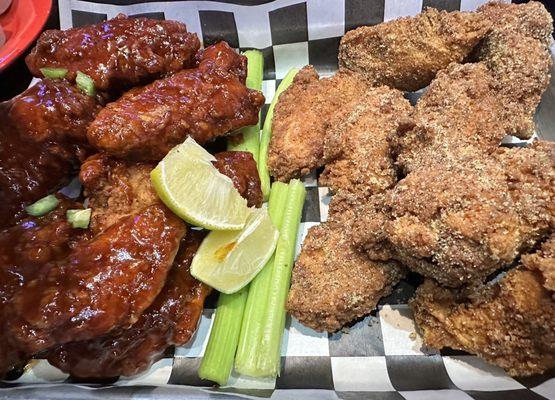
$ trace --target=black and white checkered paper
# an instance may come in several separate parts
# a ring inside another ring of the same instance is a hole
[[[262,380],[232,375],[227,387],[216,388],[198,378],[197,371],[210,333],[215,298],[209,300],[194,338],[185,346],[172,349],[148,371],[136,377],[97,382],[82,382],[61,372],[42,359],[33,360],[25,370],[0,384],[0,398],[83,399],[118,398],[236,398],[382,400],[516,400],[555,399],[555,372],[525,379],[514,379],[478,358],[461,352],[436,350],[424,347],[418,335],[407,303],[419,281],[418,277],[412,276],[398,285],[393,294],[380,302],[379,310],[338,333],[330,334],[315,332],[289,317],[283,339],[281,372],[279,378]],[[66,28],[98,22],[121,13],[160,19],[174,19],[186,23],[190,31],[197,32],[206,46],[223,39],[240,50],[252,48],[261,49],[266,57],[263,88],[267,103],[263,110],[263,117],[278,84],[290,68],[313,64],[324,77],[337,69],[337,49],[341,35],[352,28],[416,14],[428,6],[449,10],[473,10],[486,0],[253,0],[192,1],[114,0],[59,0],[61,28]],[[307,194],[297,246],[298,251],[308,228],[326,220],[329,198],[327,188],[320,186],[316,173],[305,178]],[[553,99],[549,97],[540,108],[538,125],[554,130],[552,110]]]

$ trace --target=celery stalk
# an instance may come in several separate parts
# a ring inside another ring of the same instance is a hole
[[[274,109],[281,93],[289,87],[299,70],[293,67],[286,75],[276,90],[275,94],[269,107],[263,127],[260,142],[259,161],[258,166],[262,189],[265,201],[268,198],[270,189],[270,177],[267,164],[268,160],[268,153],[272,132],[272,122]]]
[[[244,316],[244,312],[248,293],[249,297],[252,289],[246,287],[235,294],[220,294],[212,328],[205,354],[199,369],[199,377],[216,382],[221,385],[225,385],[231,372]],[[273,223],[279,228],[284,210],[288,192],[286,184],[280,182],[273,185],[270,197],[269,213]],[[251,286],[268,267],[268,263],[251,284]]]
[[[237,371],[243,374],[256,377],[275,376],[279,369],[280,348],[285,319],[285,302],[289,287],[291,270],[295,253],[296,238],[306,192],[303,184],[298,180],[292,180],[289,185],[286,204],[282,209],[283,216],[280,228],[280,236],[274,257],[264,268],[251,284],[245,312],[235,367]],[[259,285],[257,293],[253,288]],[[280,183],[275,183],[272,187],[273,193],[275,185]]]
[[[255,125],[243,128],[235,135],[228,140],[228,150],[233,151],[247,151],[252,153],[255,160],[258,164],[259,155],[260,129],[260,113],[259,116],[259,122]],[[262,90],[262,86],[264,65],[264,58],[262,53],[258,50],[248,50],[242,54],[248,58],[246,85],[249,89]]]
[[[306,189],[301,181],[295,179],[290,181],[287,203],[280,232],[280,237],[277,245],[272,273],[270,290],[268,294],[266,320],[263,328],[262,337],[257,366],[257,373],[261,376],[277,376],[280,364],[280,350],[286,315],[285,305],[290,283],[291,273],[295,255],[296,240],[306,193]]]
[[[222,385],[226,384],[230,375],[233,365],[237,343],[240,332],[243,313],[247,297],[248,288],[246,287],[235,293],[231,294],[221,294],[219,298],[209,339],[198,373],[200,378],[210,380]]]
[[[266,301],[271,283],[271,272],[273,268],[274,256],[269,261],[253,280],[250,284],[248,296],[244,314],[235,363],[236,370],[241,373],[247,373],[253,368],[252,363],[256,358],[256,353],[257,349],[256,344],[260,342],[264,321],[264,312],[266,308]],[[286,206],[288,191],[288,185],[281,182],[274,182],[270,192],[269,209],[269,213],[272,220],[277,229],[281,228],[283,216]]]

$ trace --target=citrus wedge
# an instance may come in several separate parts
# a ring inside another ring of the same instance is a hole
[[[213,230],[238,230],[243,228],[249,214],[247,202],[238,192],[230,178],[220,173],[210,162],[216,159],[192,139],[188,138],[185,142],[170,151],[151,173],[151,180],[154,188],[161,200],[177,215],[190,224]]]
[[[249,283],[263,267],[271,257],[275,249],[279,233],[271,221],[265,208],[252,210],[243,229],[239,231],[216,231],[209,233],[200,246],[191,264],[191,273],[194,277],[221,292],[228,294],[236,292]]]

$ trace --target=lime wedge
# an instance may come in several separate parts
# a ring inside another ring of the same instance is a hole
[[[184,143],[173,148],[151,173],[151,180],[154,188],[161,200],[177,215],[190,224],[213,230],[238,230],[243,228],[249,214],[247,202],[238,192],[230,178],[220,173],[211,163],[215,158],[200,146],[192,139],[187,139]]]
[[[223,293],[230,294],[238,291],[250,282],[269,260],[275,249],[279,233],[271,221],[266,209],[252,209],[245,227],[240,231],[216,231],[209,233],[200,246],[191,264],[191,274],[197,279],[201,281]]]

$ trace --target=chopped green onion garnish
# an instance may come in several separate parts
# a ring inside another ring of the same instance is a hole
[[[40,70],[44,77],[51,79],[62,79],[66,77],[68,70],[65,68],[59,68],[43,67],[45,68],[40,68]]]
[[[91,77],[85,74],[80,71],[77,71],[76,78],[76,83],[79,88],[86,94],[90,96],[94,96],[96,92],[94,82]]]
[[[24,208],[28,214],[32,216],[41,216],[55,209],[59,202],[55,195],[49,195]]]
[[[91,212],[91,207],[86,209],[75,209],[67,210],[66,217],[69,223],[75,228],[80,228],[84,229],[88,228],[90,222]]]
[[[267,200],[270,192],[270,177],[267,164],[268,160],[268,154],[269,146],[272,134],[272,122],[274,109],[281,93],[287,89],[291,84],[295,76],[299,70],[293,67],[286,75],[276,90],[273,98],[269,107],[263,127],[260,141],[259,160],[258,166],[264,200]]]

